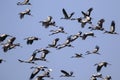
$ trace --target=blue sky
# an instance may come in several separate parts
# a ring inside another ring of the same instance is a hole
[[[80,17],[82,16],[81,11],[87,11],[92,6],[93,10],[91,14],[93,24],[95,24],[96,25],[98,20],[102,18],[106,19],[105,20],[104,27],[107,30],[111,29],[110,28],[111,21],[114,20],[116,24],[116,32],[120,33],[120,13],[119,9],[120,5],[119,6],[120,1],[118,0],[91,0],[93,1],[87,0],[81,0],[83,1],[78,0],[74,1],[64,0],[29,0],[32,5],[32,6],[27,5],[21,6],[17,6],[16,3],[20,1],[21,2],[24,0],[1,0],[0,3],[0,34],[6,33],[16,37],[17,38],[15,42],[21,44],[22,48],[18,47],[5,53],[0,48],[0,58],[2,58],[6,60],[6,62],[3,62],[0,66],[0,79],[3,80],[28,80],[33,70],[29,68],[32,66],[37,66],[32,64],[19,63],[16,59],[20,59],[27,60],[31,55],[34,50],[40,48],[44,48],[49,44],[53,41],[52,40],[58,37],[60,39],[59,43],[63,43],[66,39],[66,37],[72,34],[76,34],[79,31],[85,32],[89,32],[89,31],[88,27],[91,25],[87,24],[85,28],[81,28],[81,24],[76,21],[62,20],[59,19],[63,16],[62,12],[62,8],[65,8],[68,13],[72,12],[76,12],[75,13],[73,17]],[[93,31],[97,37],[96,38],[92,38],[90,37],[85,40],[80,39],[80,38],[75,41],[71,44],[75,46],[75,48],[67,48],[67,47],[60,50],[58,50],[51,48],[49,49],[51,53],[46,56],[48,57],[46,57],[49,61],[49,63],[38,61],[37,60],[38,65],[43,65],[47,66],[53,70],[51,74],[54,78],[54,80],[64,80],[68,79],[73,80],[89,80],[90,76],[95,73],[96,73],[96,68],[94,64],[102,61],[106,61],[110,63],[112,65],[102,69],[101,72],[105,78],[106,75],[111,75],[113,80],[118,80],[120,79],[118,70],[120,66],[119,60],[120,54],[119,55],[120,49],[120,35],[117,35],[103,34],[103,32],[99,31]],[[38,22],[47,18],[47,16],[52,16],[58,26],[63,26],[68,34],[58,34],[51,36],[47,36],[51,33],[49,31],[53,29],[58,29],[54,27],[51,27],[47,29],[46,29]],[[101,55],[93,55],[83,56],[86,58],[78,59],[71,59],[70,57],[74,55],[74,53],[80,53],[84,54],[88,50],[92,50],[97,45],[101,46],[100,47],[100,51]],[[61,73],[60,71],[61,69],[65,69],[67,71],[73,71],[75,76],[74,78],[60,78]],[[41,40],[37,41],[34,42],[33,45],[27,45],[25,40],[22,40],[25,38],[30,36],[36,36],[41,38]],[[22,20],[20,19],[18,14],[28,8],[31,9],[31,14],[34,16],[25,16]],[[44,79],[48,80],[47,78]]]

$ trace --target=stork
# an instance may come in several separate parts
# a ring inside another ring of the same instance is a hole
[[[91,51],[86,51],[87,54],[86,55],[92,54],[96,54],[100,55],[99,51],[98,53],[99,49],[99,46],[97,44],[94,49],[92,50],[94,51],[89,52]]]
[[[70,58],[83,58],[83,54],[75,53],[75,55]]]
[[[103,31],[104,30],[103,25],[103,23],[106,21],[104,19],[100,19],[97,23],[97,25],[96,26],[92,25],[94,27],[88,27],[91,31],[94,30],[98,30]]]
[[[27,42],[27,45],[32,45],[33,43],[33,41],[37,40],[35,41],[40,40],[42,40],[40,38],[33,36],[32,37],[28,37],[23,40],[27,40],[26,44]]]
[[[68,72],[64,70],[62,70],[60,71],[64,74],[59,77],[74,77],[76,76],[73,76],[73,72],[72,71]]]
[[[98,63],[95,64],[95,67],[97,65],[96,71],[99,72],[100,72],[103,66],[106,67],[108,66],[106,65],[112,65],[107,62],[103,62],[105,61]]]
[[[13,36],[6,34],[1,34],[0,37],[0,42],[3,42],[8,36],[11,37]]]
[[[110,31],[106,31],[106,29],[104,33],[113,34],[117,34],[119,33],[115,32],[115,21],[113,21],[111,22]]]
[[[32,70],[34,68],[34,70],[31,74],[29,79],[32,80],[40,71],[44,71],[45,68],[49,68],[45,66],[37,66],[39,67],[31,67]]]
[[[32,4],[28,2],[31,0],[25,0],[22,2],[18,2],[17,5],[30,5]]]
[[[70,13],[70,15],[68,14],[64,8],[62,10],[64,17],[60,18],[63,19],[68,19],[66,20],[70,19],[71,19],[71,18],[74,14],[75,12]]]
[[[82,37],[82,40],[84,40],[89,36],[96,37],[93,32],[86,32],[88,33],[84,33],[81,37]]]
[[[30,9],[26,9],[25,11],[19,13],[20,17],[20,19],[23,19],[25,15],[29,15],[32,16],[30,12],[32,11]]]
[[[67,32],[65,32],[63,27],[60,27],[56,30],[51,30],[49,31],[53,33],[49,34],[49,36],[56,34],[61,33],[67,34]]]
[[[82,32],[80,31],[76,34],[71,36],[71,42],[75,41],[78,37],[81,37]]]
[[[57,43],[59,40],[59,38],[57,38],[53,40],[52,44],[47,44],[49,45],[45,48],[52,48],[50,47],[57,48]]]

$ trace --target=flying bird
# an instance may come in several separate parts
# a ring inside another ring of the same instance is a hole
[[[103,23],[106,21],[104,19],[100,19],[97,23],[97,25],[96,26],[92,25],[94,27],[88,27],[91,31],[94,30],[98,30],[103,31],[104,30],[103,25]]]
[[[93,32],[89,32],[85,33],[81,36],[82,40],[84,40],[89,36],[96,37]]]
[[[112,80],[112,77],[109,75],[108,75],[102,80]]]
[[[100,55],[99,51],[98,53],[99,49],[99,46],[97,44],[94,49],[92,50],[94,51],[86,51],[87,54],[86,55],[92,54],[96,54]]]
[[[56,34],[61,33],[67,34],[67,32],[65,32],[63,27],[60,27],[56,30],[51,30],[49,31],[53,33],[49,34],[49,36]]]
[[[77,38],[81,37],[82,32],[80,30],[78,33],[71,36],[71,42],[75,41]]]
[[[111,22],[110,31],[106,31],[106,29],[104,33],[113,34],[117,34],[119,33],[115,32],[115,21],[113,21]]]
[[[45,66],[39,66],[37,67],[31,67],[32,70],[34,68],[34,70],[31,74],[29,79],[32,80],[40,71],[44,71],[44,69],[48,67]]]
[[[28,2],[31,0],[25,0],[22,2],[18,2],[17,5],[30,5],[32,4]]]
[[[11,37],[13,36],[6,34],[1,34],[0,37],[0,42],[3,42],[8,36]]]
[[[29,15],[32,16],[30,12],[32,11],[30,9],[26,9],[25,11],[19,13],[20,17],[20,19],[23,19],[25,15]]]
[[[73,76],[73,72],[72,71],[70,72],[64,71],[66,70],[61,70],[61,74],[62,73],[64,74],[59,77],[76,77],[74,76]]]
[[[50,47],[57,48],[57,43],[59,40],[59,38],[57,38],[53,40],[52,44],[47,44],[49,45],[45,48],[52,48]]]
[[[99,72],[100,72],[103,66],[106,67],[108,66],[106,65],[112,65],[107,62],[99,62],[101,63],[96,63],[95,66],[97,65],[96,71]]]
[[[33,41],[37,40],[35,41],[40,40],[42,40],[40,38],[33,36],[32,37],[28,37],[23,40],[27,40],[27,42],[25,42],[29,45],[32,45],[33,43]]]
[[[62,10],[64,17],[60,18],[63,19],[71,19],[71,18],[74,14],[76,12],[73,12],[69,14],[68,14],[64,8]]]
[[[70,58],[83,58],[83,54],[74,53],[76,54]]]

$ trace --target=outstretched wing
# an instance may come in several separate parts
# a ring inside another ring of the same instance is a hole
[[[65,9],[63,7],[62,11],[64,15],[65,18],[68,18],[68,15]]]
[[[110,32],[114,32],[115,30],[115,21],[112,21],[111,23]]]
[[[69,75],[69,73],[64,70],[61,70],[62,73],[66,75]]]

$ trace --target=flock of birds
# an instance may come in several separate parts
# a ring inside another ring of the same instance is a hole
[[[45,47],[47,48],[42,48],[34,50],[32,54],[28,60],[17,59],[21,63],[26,63],[35,64],[37,65],[36,61],[44,61],[48,62],[48,59],[47,61],[46,57],[50,52],[49,48],[56,48],[54,49],[59,50],[66,47],[74,47],[71,43],[75,41],[76,39],[81,38],[82,40],[86,40],[89,37],[96,37],[93,31],[95,30],[102,31],[103,31],[103,33],[113,34],[117,34],[119,33],[115,32],[115,20],[111,21],[110,30],[106,30],[103,28],[103,24],[105,21],[104,19],[100,19],[97,23],[97,25],[93,25],[92,20],[91,13],[93,10],[93,8],[89,8],[86,12],[82,11],[81,12],[83,16],[84,17],[73,18],[73,14],[74,16],[75,12],[70,13],[70,15],[63,7],[62,11],[63,15],[64,16],[59,19],[71,20],[72,21],[77,21],[81,24],[81,28],[83,28],[87,25],[85,24],[90,24],[90,27],[87,28],[91,31],[83,34],[82,31],[78,31],[76,34],[68,36],[64,42],[60,44],[58,44],[60,38],[55,38],[51,44],[49,44]],[[2,46],[3,52],[5,52],[5,53],[12,49],[16,48],[17,46],[19,47],[23,47],[19,44],[21,43],[14,43],[14,42],[16,39],[17,38],[8,34],[0,34],[0,43]],[[53,70],[45,66],[38,66],[36,67],[32,67],[30,68],[35,70],[31,73],[31,74],[29,79],[31,80],[35,77],[37,78],[34,80],[42,80],[46,77],[47,78],[54,79],[54,77],[51,77],[50,72]],[[54,21],[52,16],[48,16],[46,20],[40,21],[39,22],[45,29],[49,28],[50,26],[57,27],[57,29],[55,30],[50,30],[51,35],[50,33],[48,36],[56,35],[60,33],[67,34],[68,34],[64,29],[64,27],[58,26],[57,26],[55,21]],[[105,77],[104,78],[100,72],[104,66],[105,67],[106,67],[111,64],[105,61],[102,62],[98,63],[95,64],[96,68],[97,74],[93,74],[90,79],[91,80],[98,80],[96,79],[100,78],[104,80],[110,80],[112,79],[110,75],[108,75]],[[42,39],[34,36],[31,36],[23,39],[26,40],[27,45],[32,45],[34,42],[35,41],[41,40]],[[60,70],[62,74],[60,77],[75,77],[73,71],[67,72],[69,71],[64,70]],[[86,51],[86,53],[85,55],[95,54],[100,55],[99,50],[100,48],[97,44],[94,49],[90,51]],[[25,11],[19,13],[20,19],[22,19],[27,15],[32,16],[31,11],[30,9],[26,9]],[[18,2],[17,5],[30,5],[32,4],[28,1],[30,0],[26,0],[23,2]],[[83,54],[76,53],[70,58],[82,58],[84,57]],[[0,58],[0,63],[4,62],[7,60],[1,59]],[[41,56],[39,57],[37,57],[38,52],[39,53],[41,53]],[[37,74],[41,71],[42,72],[38,77]],[[7,42],[3,42],[6,40],[7,39]],[[7,38],[8,36],[9,38],[8,40]]]

